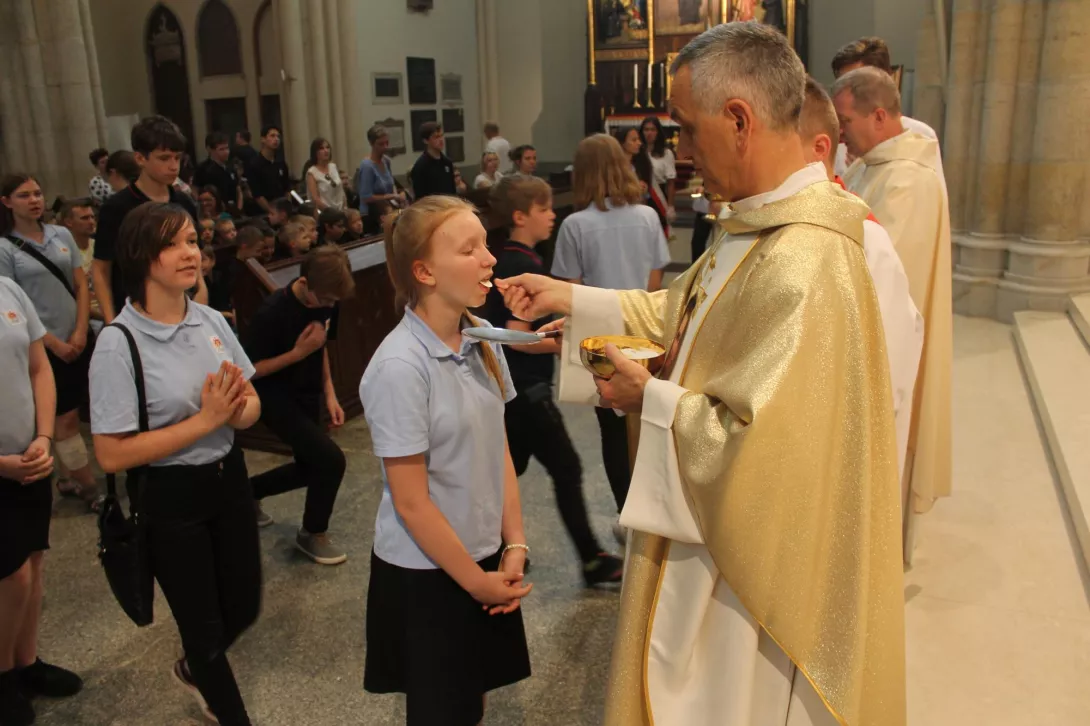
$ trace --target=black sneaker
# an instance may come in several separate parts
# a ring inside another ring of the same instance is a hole
[[[74,673],[65,669],[46,663],[39,658],[31,665],[18,670],[23,690],[30,696],[42,696],[52,698],[61,698],[73,696],[81,690],[83,686],[82,679]]]
[[[18,672],[13,670],[0,673],[0,723],[4,726],[29,726],[35,722],[36,716],[29,698],[23,691]]]
[[[583,575],[586,586],[591,587],[599,585],[620,583],[623,577],[624,563],[622,559],[606,553],[599,553],[595,558],[583,565]]]

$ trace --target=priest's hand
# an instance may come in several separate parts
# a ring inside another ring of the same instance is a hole
[[[601,406],[620,410],[626,413],[637,413],[641,411],[646,384],[652,377],[651,373],[644,367],[624,356],[616,346],[610,344],[605,347],[605,353],[615,367],[615,374],[608,380],[595,377],[595,382],[599,392]]]
[[[524,321],[531,322],[547,315],[557,313],[570,316],[572,301],[572,284],[542,275],[524,274],[506,279],[494,279],[493,282],[503,295],[505,305],[514,316]]]

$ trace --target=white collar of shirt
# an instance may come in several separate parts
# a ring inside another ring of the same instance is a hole
[[[911,133],[910,129],[905,128],[901,133],[876,145],[862,157],[865,164],[867,161],[867,157],[871,157],[873,162],[873,153],[881,151],[896,144],[906,134]]]
[[[169,342],[180,327],[197,327],[201,326],[201,320],[197,312],[196,306],[187,299],[186,304],[186,314],[181,322],[177,324],[166,324],[154,320],[135,309],[130,298],[126,298],[125,309],[129,310],[131,315],[130,325],[142,333],[160,342]]]
[[[46,224],[42,224],[43,237],[42,242],[39,243],[13,230],[9,232],[9,236],[17,237],[25,242],[31,243],[37,247],[46,247],[52,239],[60,237],[61,233],[56,225]]]
[[[814,162],[797,171],[790,176],[778,187],[773,190],[756,195],[725,205],[719,215],[719,219],[726,219],[736,213],[752,211],[771,203],[785,199],[798,193],[807,187],[823,181],[828,181],[827,171],[822,163]]]

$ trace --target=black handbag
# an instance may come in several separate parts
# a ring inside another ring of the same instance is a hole
[[[154,595],[153,576],[147,542],[146,523],[141,502],[140,489],[146,477],[147,465],[130,469],[127,473],[127,487],[129,492],[131,517],[126,517],[117,495],[115,475],[107,474],[107,493],[98,518],[99,534],[98,556],[114,596],[128,617],[138,626],[147,626],[153,622],[153,603]],[[126,338],[133,363],[138,405],[139,432],[149,431],[144,378],[140,356],[133,335],[124,325],[114,323],[106,327],[118,328]]]

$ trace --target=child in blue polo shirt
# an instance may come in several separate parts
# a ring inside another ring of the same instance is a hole
[[[452,196],[431,196],[403,211],[386,236],[387,266],[405,316],[373,355],[359,387],[375,453],[383,462],[385,487],[377,516],[368,600],[365,689],[373,693],[405,692],[408,726],[459,726],[481,722],[486,692],[529,677],[530,665],[519,604],[531,589],[521,584],[527,554],[516,477],[504,434],[504,404],[515,395],[501,347],[464,338],[462,328],[480,324],[466,310],[484,304],[495,259],[487,252],[485,231],[471,205]]]
[[[250,382],[254,369],[221,313],[186,298],[200,273],[200,255],[194,223],[186,211],[177,205],[147,202],[129,213],[121,226],[115,255],[127,299],[114,321],[131,332],[142,363],[149,431],[140,432],[133,358],[122,330],[109,326],[102,331],[92,359],[90,374],[92,431],[100,464],[107,473],[148,467],[141,483],[128,486],[134,509],[145,519],[152,571],[175,617],[185,656],[173,664],[172,675],[197,700],[205,714],[223,725],[249,726],[250,722],[226,655],[227,648],[257,618],[261,594],[260,552],[251,491],[241,450],[235,443],[234,430],[250,427],[260,416],[260,404]]]

